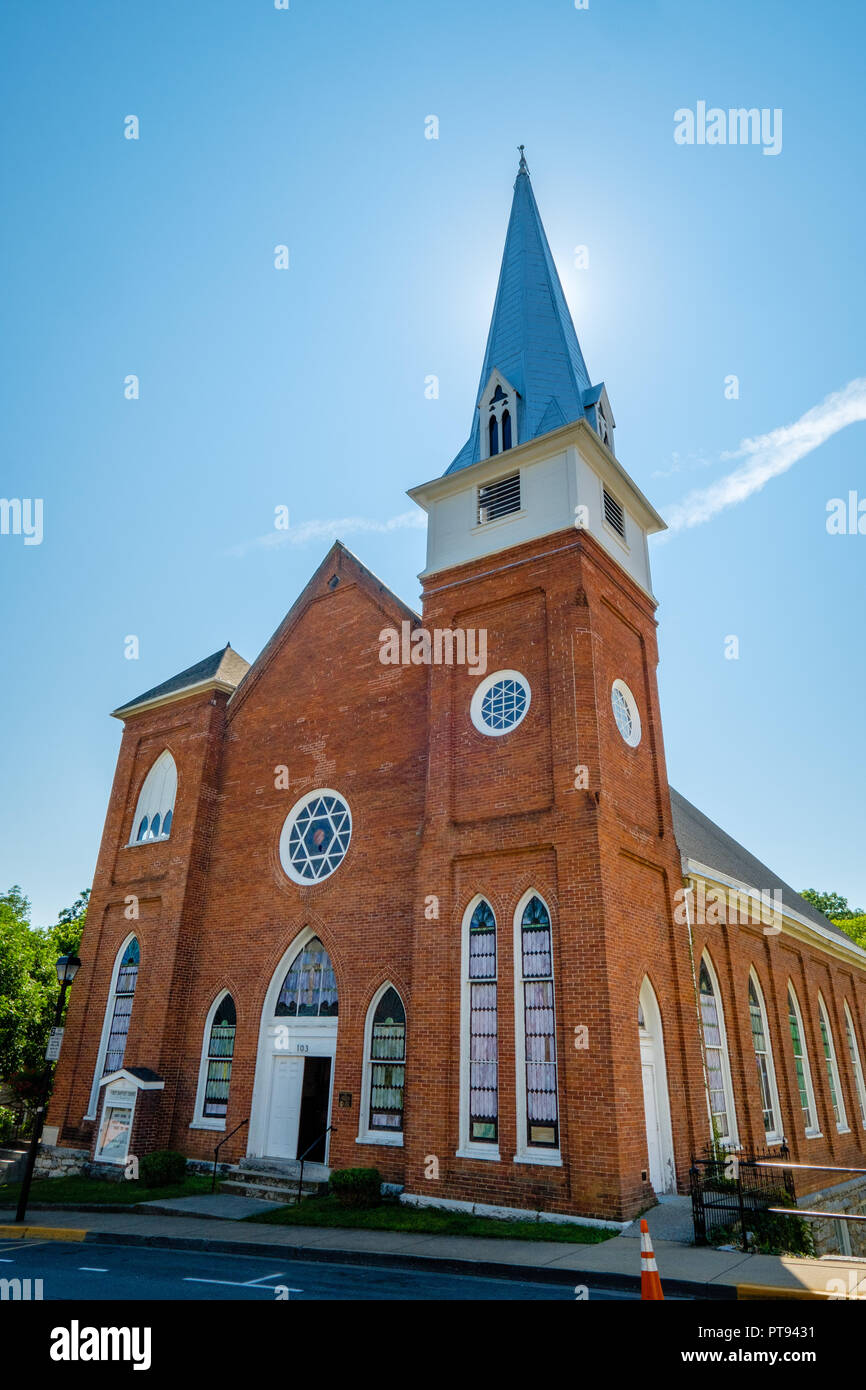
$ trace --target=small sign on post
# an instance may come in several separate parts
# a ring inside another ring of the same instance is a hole
[[[64,1027],[52,1027],[45,1054],[45,1060],[50,1061],[57,1061],[59,1057],[64,1033]]]

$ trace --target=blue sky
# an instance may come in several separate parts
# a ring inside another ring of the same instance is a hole
[[[693,500],[740,467],[780,466],[790,439],[773,434],[864,377],[862,8],[848,3],[687,5],[659,0],[527,0],[523,2],[295,0],[282,12],[268,0],[160,0],[51,6],[8,0],[1,20],[5,295],[2,496],[44,498],[43,544],[0,535],[0,597],[4,642],[0,887],[20,881],[44,923],[91,881],[121,730],[107,711],[230,641],[252,660],[329,548],[328,527],[307,526],[281,547],[249,544],[271,530],[275,505],[288,505],[294,526],[358,517],[379,524],[412,510],[404,490],[442,473],[467,438],[521,143],[593,381],[605,380],[617,419],[617,456],[664,516],[695,517]],[[863,584],[866,536],[826,534],[827,500],[866,490],[862,388],[792,433],[809,451],[759,490],[653,545],[666,751],[672,783],[794,885],[835,889],[866,906]],[[673,112],[706,103],[783,110],[783,147],[775,158],[753,146],[677,146]],[[341,538],[408,602],[417,603],[425,533],[412,525],[376,531],[341,525]],[[290,270],[274,270],[275,245],[289,245]],[[126,635],[140,638],[140,660],[124,659]],[[140,399],[124,399],[124,378],[140,377]],[[140,118],[140,140],[123,138],[128,114]],[[426,375],[440,377],[439,400],[424,398]],[[423,138],[429,114],[439,117],[439,140]],[[589,268],[575,268],[574,246],[589,247]],[[739,660],[723,656],[729,634],[740,638]],[[739,377],[739,399],[724,398],[727,375]]]

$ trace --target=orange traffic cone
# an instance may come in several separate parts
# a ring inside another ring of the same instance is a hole
[[[643,1218],[640,1223],[641,1237],[641,1300],[663,1300],[664,1296],[657,1265],[653,1250],[647,1221]]]

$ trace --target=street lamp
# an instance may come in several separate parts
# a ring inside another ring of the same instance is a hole
[[[35,1114],[33,1131],[15,1217],[16,1223],[24,1221],[37,1154],[41,1138],[53,1069],[53,1060],[48,1060],[44,1076],[39,1103]],[[53,1038],[60,1024],[67,991],[81,965],[80,959],[73,954],[61,956],[56,962],[56,971],[60,988],[56,1004],[52,1034]]]

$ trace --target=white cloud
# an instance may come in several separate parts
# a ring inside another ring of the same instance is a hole
[[[702,524],[726,508],[740,503],[759,490],[771,479],[787,471],[791,466],[848,425],[866,419],[866,377],[852,381],[839,392],[833,393],[792,423],[755,438],[743,440],[737,450],[721,455],[724,460],[743,458],[745,462],[709,487],[693,491],[667,512],[671,532]]]
[[[356,533],[386,533],[406,529],[423,529],[426,525],[426,514],[418,509],[396,515],[383,521],[356,516],[352,516],[329,520],[312,519],[282,530],[276,529],[251,541],[232,547],[227,553],[233,556],[243,556],[252,549],[270,548],[287,544],[300,545],[310,541],[330,541]]]

